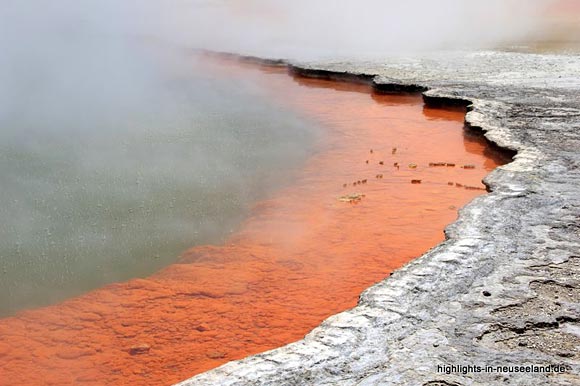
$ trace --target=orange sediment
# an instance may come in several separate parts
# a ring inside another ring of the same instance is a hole
[[[292,182],[269,199],[256,204],[249,219],[223,246],[199,246],[184,253],[180,261],[145,279],[137,279],[105,287],[53,306],[30,310],[0,321],[0,385],[76,384],[107,385],[168,385],[232,360],[297,341],[328,316],[354,306],[361,291],[443,240],[443,228],[457,217],[457,209],[484,192],[481,178],[505,159],[491,156],[483,138],[463,133],[464,112],[424,108],[419,96],[372,95],[368,86],[288,77],[283,70],[220,64],[219,75],[254,80],[274,103],[282,103],[326,128],[318,150],[301,170],[289,177]],[[475,167],[428,167],[437,162]],[[340,200],[344,196],[357,196],[357,200]]]

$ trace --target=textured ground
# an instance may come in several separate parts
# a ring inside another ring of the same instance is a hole
[[[186,381],[182,385],[531,385],[580,385],[580,56],[554,56],[511,53],[484,52],[480,53],[448,53],[419,58],[385,60],[379,64],[346,62],[294,64],[294,70],[306,76],[344,77],[344,73],[372,75],[378,90],[425,89],[425,100],[431,104],[468,101],[473,104],[465,120],[472,128],[484,130],[487,138],[501,146],[517,151],[514,162],[495,170],[484,180],[492,193],[477,198],[461,211],[459,220],[445,230],[448,240],[363,293],[357,307],[330,318],[300,341],[272,351],[230,363]],[[438,372],[438,366],[504,366],[563,364],[568,368],[564,373],[481,372]]]

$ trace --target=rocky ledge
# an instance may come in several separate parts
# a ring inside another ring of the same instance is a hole
[[[539,55],[499,52],[444,53],[412,58],[398,58],[377,62],[331,62],[302,64],[292,63],[291,68],[300,75],[370,81],[378,91],[387,92],[424,90],[425,102],[432,104],[470,104],[465,124],[483,132],[491,142],[517,153],[512,163],[498,168],[484,179],[491,193],[478,197],[460,212],[459,220],[445,229],[447,240],[361,294],[358,306],[328,319],[299,342],[228,364],[185,381],[179,385],[456,385],[580,385],[580,56],[560,55]],[[512,366],[542,366],[563,365],[563,371],[540,372]]]

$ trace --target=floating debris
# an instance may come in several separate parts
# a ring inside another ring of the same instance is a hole
[[[377,174],[375,177],[378,179],[382,179],[383,178],[383,174]]]
[[[396,154],[397,150],[396,146],[395,148],[394,146],[392,149],[392,154]]]
[[[130,347],[128,351],[130,355],[136,355],[145,354],[149,353],[149,352],[151,348],[148,344],[140,343],[142,344],[135,345]]]
[[[413,184],[421,184],[422,180],[418,179],[412,179],[411,182]]]
[[[475,169],[475,165],[469,164],[461,166],[462,168],[467,169]]]
[[[453,186],[454,184],[454,182],[449,182],[447,183],[449,186]]]
[[[430,168],[431,167],[435,167],[446,166],[446,163],[444,162],[433,162],[429,163]]]
[[[370,149],[370,153],[372,154],[373,153],[373,149]]]
[[[416,169],[417,168],[417,164],[413,163],[411,163],[407,166],[412,169]]]
[[[200,332],[204,332],[209,330],[209,328],[208,326],[204,324],[201,324],[194,328],[194,329]]]
[[[452,205],[447,208],[451,210],[456,210],[457,209],[456,206]]]
[[[485,188],[474,186],[466,186],[468,185],[464,186],[465,189],[470,190],[486,190]]]
[[[384,165],[384,161],[380,161],[379,164],[380,165]]]
[[[344,202],[355,203],[361,201],[364,196],[365,198],[365,195],[359,193],[355,193],[353,194],[341,196],[338,199],[339,201]]]
[[[346,182],[344,185],[343,183],[343,188],[346,188],[347,186]]]
[[[216,350],[206,353],[206,356],[211,359],[222,359],[226,357],[226,353],[219,351],[214,351]]]
[[[455,183],[455,186],[458,187],[463,187],[463,185],[459,183]]]
[[[366,184],[367,183],[367,179],[363,179],[361,182],[363,183],[361,184]]]
[[[369,160],[366,160],[366,164],[370,163],[369,162]]]
[[[446,163],[446,166],[449,167],[454,167],[457,165],[454,163]]]

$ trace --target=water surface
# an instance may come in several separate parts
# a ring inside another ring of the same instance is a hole
[[[107,85],[97,98],[82,95],[88,90],[55,93],[55,101],[39,98],[34,87],[18,96],[21,100],[0,109],[0,260],[0,315],[7,315],[19,309],[48,304],[109,283],[150,274],[174,261],[187,248],[200,243],[220,243],[248,213],[249,205],[290,179],[289,172],[303,161],[310,150],[317,132],[316,126],[266,98],[263,90],[247,79],[225,79],[205,68],[201,72],[199,62],[191,56],[179,56],[180,63],[173,67],[173,72],[144,85],[133,82]],[[118,90],[117,86],[138,88]],[[26,98],[43,103],[31,103]]]
[[[105,384],[168,385],[229,361],[296,341],[329,316],[354,306],[361,292],[444,239],[443,228],[456,219],[459,208],[486,190],[480,180],[496,166],[508,160],[491,151],[482,137],[463,131],[464,111],[450,111],[425,108],[419,95],[372,95],[370,87],[336,82],[288,77],[284,69],[264,69],[217,62],[207,68],[221,73],[224,79],[246,79],[263,88],[275,109],[283,106],[324,129],[322,144],[291,177],[291,182],[255,204],[241,226],[222,243],[192,247],[175,263],[146,278],[114,284],[48,308],[23,312],[16,317],[0,320],[0,350],[5,378],[24,384]],[[359,194],[362,200],[350,203],[340,200],[341,196]],[[446,162],[445,166],[429,166],[435,162]]]

